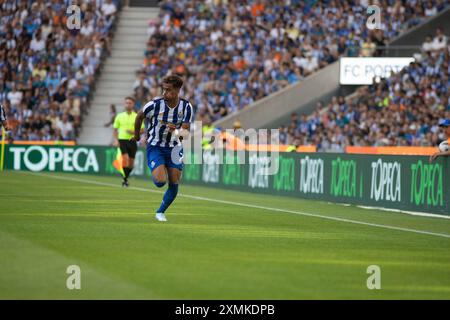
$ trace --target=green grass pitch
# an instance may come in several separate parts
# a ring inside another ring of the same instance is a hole
[[[229,191],[181,184],[180,194],[168,211],[168,223],[155,221],[153,212],[159,205],[162,195],[149,181],[132,179],[130,189],[120,189],[120,178],[62,174],[35,174],[23,172],[2,172],[0,179],[0,299],[316,299],[450,299],[450,220],[417,216],[290,198]],[[78,265],[81,269],[81,290],[67,290],[68,265]],[[367,289],[368,265],[378,265],[381,270],[381,290]]]

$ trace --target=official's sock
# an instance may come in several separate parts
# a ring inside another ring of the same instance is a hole
[[[163,199],[160,207],[157,211],[157,213],[164,213],[174,200],[176,198],[178,191],[178,184],[173,184],[169,183],[168,189],[166,191],[163,197]]]
[[[132,174],[130,173],[134,170],[133,169],[132,167],[128,167],[128,171],[127,178],[128,180],[128,177]]]
[[[126,180],[128,179],[130,174],[132,170],[132,168],[127,167],[123,167],[124,175],[125,173],[124,179]]]

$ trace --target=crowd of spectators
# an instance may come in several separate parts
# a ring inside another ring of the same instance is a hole
[[[272,1],[248,0],[162,0],[158,19],[149,23],[147,48],[143,64],[133,87],[138,107],[150,99],[160,94],[159,80],[169,73],[182,74],[186,80],[183,95],[192,101],[199,121],[213,121],[237,111],[269,94],[300,80],[337,59],[340,55],[355,56],[379,55],[378,46],[407,29],[420,23],[426,18],[436,14],[448,5],[448,0],[409,1],[381,0],[376,2],[383,12],[381,29],[371,30],[366,28],[368,0],[278,0]],[[14,140],[71,140],[76,138],[102,61],[109,53],[111,39],[121,0],[0,0],[0,101],[5,107]],[[69,29],[66,23],[70,15],[65,11],[73,3],[81,8],[81,29]],[[425,42],[424,47],[433,50],[440,44],[434,40]]]
[[[12,140],[74,140],[80,128],[82,117],[86,110],[98,70],[103,60],[110,53],[110,42],[121,0],[8,0],[0,2],[0,103],[5,107]],[[66,12],[69,5],[77,5],[80,9],[80,28],[77,28],[77,11]]]
[[[170,72],[185,75],[186,81],[183,95],[193,102],[194,108],[198,109],[197,119],[205,122],[207,117],[213,121],[237,111],[262,98],[302,79],[321,68],[337,60],[339,56],[367,56],[380,55],[382,51],[376,46],[383,46],[387,40],[420,23],[425,19],[436,14],[449,4],[448,0],[411,1],[389,0],[375,1],[381,10],[382,24],[380,29],[370,30],[365,26],[369,16],[367,9],[372,2],[367,0],[276,0],[272,1],[252,0],[165,0],[160,3],[161,9],[158,19],[149,23],[147,48],[144,61],[133,89],[139,105],[160,94],[157,81]]]
[[[438,120],[450,118],[450,44],[442,29],[438,28],[435,35],[429,35],[422,47],[422,52],[416,55],[418,59],[400,72],[388,78],[367,87],[362,87],[358,89],[356,94],[347,99],[343,97],[333,97],[330,103],[325,106],[319,102],[316,109],[310,116],[292,114],[290,125],[280,127],[281,144],[305,145],[310,144],[317,145],[319,151],[344,152],[346,146],[436,146],[441,141],[446,139],[443,131],[438,128]]]

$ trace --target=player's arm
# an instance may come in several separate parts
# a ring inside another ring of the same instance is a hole
[[[7,122],[5,121],[0,121],[0,129],[3,127],[5,131],[9,131],[9,128],[7,126]]]
[[[10,127],[9,129],[7,121],[4,121],[2,124],[3,127],[5,131],[10,131]]]
[[[183,123],[181,126],[181,127],[178,134],[179,134],[179,137],[180,141],[188,139],[190,134],[190,123]]]
[[[145,115],[143,111],[141,110],[140,110],[137,115],[135,121],[134,132],[134,136],[132,139],[136,141],[139,141],[140,139],[140,135],[143,131],[144,129],[142,128],[143,122],[144,118],[145,120]]]
[[[450,151],[447,151],[443,152],[437,152],[430,156],[430,162],[431,162],[435,161],[438,157],[443,156],[450,156]]]
[[[145,134],[145,126],[144,122],[142,122],[140,132],[141,136],[144,132]]]
[[[188,103],[185,114],[183,118],[182,124],[178,134],[179,134],[180,140],[186,140],[189,138],[190,130],[190,124],[193,122],[194,118],[194,111],[192,105]]]

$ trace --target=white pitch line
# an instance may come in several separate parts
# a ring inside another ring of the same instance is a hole
[[[410,211],[399,209],[388,208],[384,207],[370,206],[359,205],[355,205],[356,207],[368,210],[373,210],[384,211],[389,212],[402,213],[414,216],[428,217],[433,218],[446,219],[450,220],[450,215],[435,214],[422,212],[414,211]],[[352,205],[348,203],[335,203],[327,201],[326,203],[329,204],[339,205],[349,207]]]
[[[450,216],[435,214],[420,212],[402,210],[382,207],[378,207],[368,206],[357,205],[357,207],[369,210],[378,210],[394,212],[398,213],[402,213],[415,216],[427,217],[443,219],[449,219],[450,221]]]
[[[360,221],[349,219],[328,216],[285,209],[275,208],[250,204],[231,201],[215,199],[205,197],[189,195],[180,193],[179,196],[192,199],[213,202],[244,207],[272,211],[281,212],[324,219],[368,226],[393,230],[441,237],[446,238],[450,238],[450,234],[432,232],[428,231],[406,228]],[[84,179],[65,177],[58,176],[39,173],[32,173],[26,172],[29,174],[50,178],[64,180],[111,187],[122,188],[121,186],[114,184]],[[165,192],[137,187],[129,187],[129,189],[146,192],[158,193],[161,194]]]

